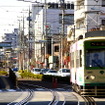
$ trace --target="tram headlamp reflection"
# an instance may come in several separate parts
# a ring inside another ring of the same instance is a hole
[[[94,80],[96,78],[94,77],[96,76],[92,75],[91,74],[90,79]]]
[[[85,79],[89,79],[94,80],[96,77],[93,75],[89,75],[91,76],[86,76]]]

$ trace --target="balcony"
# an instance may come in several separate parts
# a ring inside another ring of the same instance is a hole
[[[85,14],[84,14],[85,8],[82,9],[81,10],[75,11],[75,13],[74,14],[75,16],[74,16],[74,20],[78,20],[78,19],[85,18]],[[76,14],[76,15],[75,15]]]

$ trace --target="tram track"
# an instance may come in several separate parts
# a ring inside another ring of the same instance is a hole
[[[94,97],[87,96],[83,96],[75,92],[72,93],[77,97],[78,101],[78,105],[82,105],[80,104],[85,105],[97,105],[97,104]],[[83,103],[85,104],[82,104]]]
[[[65,100],[64,96],[61,92],[53,91],[53,93],[52,93],[54,97],[53,96],[53,100],[47,105],[65,105]],[[60,101],[61,95],[63,97],[63,101]],[[59,96],[60,96],[60,97],[59,98]]]
[[[24,94],[24,91],[23,90],[21,90],[21,95],[18,97],[19,101],[17,101],[17,99],[12,102],[10,102],[9,104],[6,105],[26,105],[33,98],[33,94],[35,93],[33,91],[32,89],[28,89],[25,91],[25,93],[27,93],[27,94],[25,94],[26,95],[25,97],[22,97],[22,99],[21,99],[22,94]],[[23,87],[22,87],[23,88]],[[17,102],[16,101],[17,101]]]
[[[26,90],[28,90],[28,94],[26,98],[25,98],[19,102],[18,102],[14,105],[25,105],[29,102],[28,101],[32,99],[33,95],[33,90],[29,89]]]
[[[83,100],[84,98],[85,104],[86,105],[97,105],[93,97],[86,96],[82,96]]]
[[[58,103],[59,97],[57,94],[57,92],[55,92],[51,91],[53,95],[53,99],[52,100],[48,105],[56,105]]]
[[[30,87],[32,91],[34,87],[35,90],[35,88],[38,89],[38,88],[41,89],[41,88],[47,90],[48,90],[52,93],[52,97],[53,96],[51,101],[47,104],[45,105],[68,105],[66,102],[66,97],[71,97],[66,95],[62,92],[59,92],[59,89],[58,91],[56,90],[49,89],[41,86],[28,83],[25,83],[21,82],[21,84],[22,88],[24,86],[24,87],[29,89]],[[83,96],[79,96],[82,97],[84,101],[84,105],[97,105],[93,97]],[[82,102],[79,102],[79,98],[77,104],[74,105],[82,105],[80,103]],[[25,104],[15,104],[18,105],[26,105],[28,103],[26,102],[23,103],[27,103]],[[61,101],[60,97],[61,98],[62,95],[62,101]],[[29,102],[29,99],[28,100]],[[22,86],[22,85],[23,85],[23,86]]]
[[[21,82],[21,87],[23,87],[23,86],[27,88],[34,88],[38,89],[36,88],[42,89],[40,88],[47,90],[49,90],[52,94],[53,98],[52,96],[52,100],[47,104],[50,105],[65,105],[66,101],[65,103],[65,98],[63,94],[62,93],[55,90],[49,89],[41,86],[28,83],[25,83]],[[62,100],[62,101],[61,102],[61,100]]]

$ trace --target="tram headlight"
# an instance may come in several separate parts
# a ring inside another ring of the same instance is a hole
[[[85,77],[85,79],[89,79],[94,80],[96,77],[94,75],[90,75],[89,77],[89,75]]]
[[[90,79],[94,80],[96,78],[94,77],[96,76],[92,75],[91,74]]]

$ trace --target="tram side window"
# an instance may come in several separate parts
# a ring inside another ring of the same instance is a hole
[[[71,66],[73,69],[74,65],[74,53],[72,51],[71,56]]]
[[[79,51],[77,49],[76,54],[76,66],[77,68],[80,67],[80,63],[79,56]]]
[[[80,67],[82,67],[82,51],[81,49],[79,53],[81,54],[79,54],[80,56],[79,61],[80,59]]]
[[[82,50],[78,50],[76,53],[76,67],[81,67],[82,65]]]

